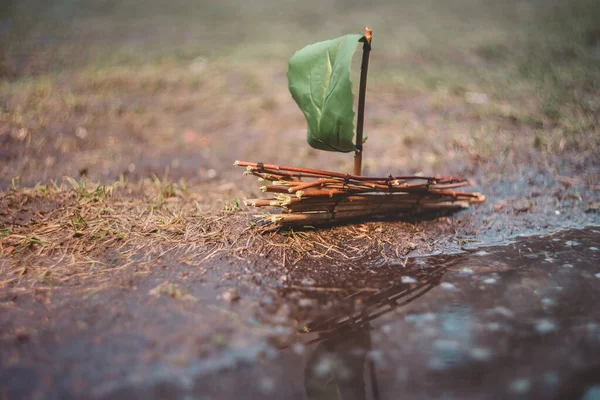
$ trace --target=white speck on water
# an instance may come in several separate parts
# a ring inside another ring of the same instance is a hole
[[[581,399],[582,400],[600,400],[600,385],[596,385],[587,389],[584,395]]]
[[[298,303],[299,307],[303,308],[307,308],[312,306],[313,305],[313,301],[312,299],[304,298],[302,299],[300,299]]]
[[[303,278],[301,282],[302,285],[306,285],[310,286],[315,284],[315,280],[311,278]]]
[[[500,323],[495,322],[491,322],[486,325],[486,328],[491,331],[498,331],[502,328],[501,327]]]
[[[292,332],[292,329],[289,327],[282,325],[275,325],[272,329],[273,333],[274,333],[281,336],[289,334]]]
[[[447,282],[442,282],[440,285],[441,288],[447,291],[454,291],[456,288],[454,284]]]
[[[475,253],[474,254],[474,255],[479,256],[485,256],[490,254],[489,252],[482,250],[480,251],[479,251]]]
[[[494,278],[488,278],[484,280],[483,279],[483,283],[488,284],[494,284],[498,281]]]
[[[589,247],[588,249],[591,251],[600,251],[600,249],[596,247]]]
[[[498,306],[491,309],[486,313],[491,314],[501,315],[507,318],[511,318],[514,317],[514,312],[507,308],[502,306]]]
[[[270,377],[265,376],[260,379],[259,384],[260,389],[263,393],[268,394],[272,393],[274,390],[276,386],[274,379]]]
[[[381,365],[383,362],[383,353],[379,350],[370,350],[367,355],[367,359],[368,359],[374,362],[379,365]]]
[[[554,386],[558,384],[559,382],[559,377],[558,373],[554,372],[548,372],[544,374],[544,379],[546,383],[552,386]]]
[[[332,371],[334,362],[333,361],[331,357],[323,357],[317,364],[314,368],[314,372],[316,376],[320,377],[324,377],[326,376]]]
[[[598,273],[596,274],[595,275],[596,278],[600,278],[600,273]]]
[[[528,392],[530,388],[531,385],[529,380],[527,379],[517,379],[512,382],[510,386],[511,391],[522,394]]]
[[[402,276],[401,281],[403,283],[416,283],[417,281],[413,278],[409,276]]]
[[[476,360],[483,361],[488,360],[491,356],[491,352],[489,349],[480,347],[476,347],[471,349],[469,353],[472,358]]]
[[[541,300],[542,304],[546,306],[550,306],[555,304],[555,301],[552,299],[546,297]]]
[[[541,319],[537,321],[535,329],[540,334],[546,334],[552,332],[556,330],[556,324],[552,321],[548,319]]]
[[[473,274],[473,270],[471,268],[463,267],[465,268],[461,268],[459,272],[461,273],[459,274],[468,275]]]
[[[555,215],[560,215],[561,214],[560,210],[555,210]]]
[[[567,264],[563,264],[562,267],[565,268],[573,268],[574,266],[573,264],[565,263]]]
[[[459,348],[459,343],[455,340],[443,339],[439,339],[435,341],[433,345],[436,350],[441,351],[457,351]]]
[[[291,347],[292,351],[297,354],[300,355],[302,355],[303,354],[305,350],[305,346],[301,343],[294,343]]]
[[[432,313],[424,313],[420,314],[410,314],[405,316],[405,320],[408,322],[414,323],[418,325],[425,323],[423,322],[428,322],[435,321],[436,319],[436,315]]]

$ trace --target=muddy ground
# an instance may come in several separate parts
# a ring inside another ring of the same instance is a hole
[[[346,32],[342,21],[357,19],[361,9],[349,1],[342,17],[306,28],[318,15],[300,5],[268,6],[299,17],[267,22],[276,33],[266,38],[252,26],[261,11],[224,6],[196,10],[184,1],[174,2],[187,12],[170,12],[154,1],[142,8],[111,3],[75,8],[66,1],[44,14],[25,13],[16,2],[0,14],[5,37],[0,48],[0,398],[240,398],[331,398],[333,393],[362,398],[478,398],[493,391],[500,398],[575,398],[598,395],[599,316],[594,305],[599,293],[600,121],[597,57],[600,47],[595,2],[579,1],[572,9],[557,2],[541,10],[535,3],[468,6],[459,1],[452,7],[383,4],[368,14],[381,25],[381,49],[374,40],[366,116],[365,174],[438,174],[463,176],[487,197],[486,203],[448,215],[401,215],[334,226],[263,232],[242,200],[261,196],[257,183],[232,164],[237,159],[350,172],[353,156],[312,150],[305,142],[305,121],[286,90],[286,57],[300,45]],[[221,25],[225,25],[218,47],[191,40]]]

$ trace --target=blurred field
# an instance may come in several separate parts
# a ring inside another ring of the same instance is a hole
[[[5,185],[15,179],[28,184],[82,174],[99,181],[113,181],[123,174],[138,177],[180,168],[174,175],[201,179],[227,175],[233,159],[244,158],[291,163],[309,163],[322,168],[347,168],[351,157],[312,151],[304,142],[304,120],[288,95],[285,81],[286,61],[301,46],[350,32],[360,32],[366,23],[376,32],[371,65],[366,129],[370,139],[366,152],[367,169],[374,172],[406,171],[459,172],[482,161],[503,165],[530,159],[529,153],[574,158],[575,165],[598,161],[600,95],[600,3],[594,0],[552,1],[427,0],[423,2],[383,1],[366,6],[356,1],[227,1],[213,2],[138,0],[122,1],[4,1],[0,13],[0,103],[3,109],[0,118],[0,181]]]

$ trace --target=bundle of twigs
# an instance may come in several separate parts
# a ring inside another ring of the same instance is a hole
[[[234,165],[246,168],[246,174],[258,177],[260,181],[265,183],[261,188],[262,192],[273,193],[273,197],[269,199],[245,199],[245,205],[256,207],[279,207],[282,213],[267,216],[264,221],[281,226],[290,225],[311,225],[336,222],[356,218],[422,211],[441,211],[468,208],[470,204],[483,202],[485,198],[481,193],[461,192],[454,189],[467,186],[469,182],[461,178],[446,176],[427,177],[411,176],[368,177],[304,168],[238,161]]]

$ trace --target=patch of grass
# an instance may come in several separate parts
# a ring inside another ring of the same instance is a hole
[[[52,272],[48,269],[42,273],[39,278],[40,281],[50,286],[52,286],[53,285]]]
[[[81,185],[73,187],[61,186],[59,190],[42,193],[33,188],[23,188],[5,193],[3,200],[10,199],[13,208],[32,196],[61,205],[50,213],[38,214],[32,222],[25,226],[17,225],[4,228],[2,232],[10,233],[2,238],[2,249],[16,249],[6,253],[15,262],[0,264],[0,273],[7,278],[2,284],[45,285],[60,286],[75,279],[84,284],[89,280],[96,287],[110,284],[115,272],[134,266],[138,272],[156,265],[158,259],[181,258],[200,266],[216,257],[225,255],[246,260],[263,260],[267,257],[273,262],[289,266],[310,259],[340,265],[371,255],[395,257],[387,250],[397,248],[398,226],[386,234],[374,224],[367,234],[364,227],[343,226],[326,230],[311,230],[290,231],[283,235],[272,231],[265,232],[254,222],[249,214],[239,208],[239,202],[231,202],[226,213],[221,210],[209,209],[198,216],[198,201],[191,196],[166,203],[163,208],[149,211],[145,199],[156,197],[163,188],[150,179],[137,184],[126,183],[101,202],[93,201],[87,196],[80,197]],[[175,285],[162,293],[177,299],[181,293]],[[192,193],[201,192],[201,186],[190,187]],[[86,187],[93,192],[94,185],[87,183]]]
[[[124,184],[122,179],[110,185],[102,185],[96,184],[93,188],[89,188],[86,180],[82,177],[80,181],[78,182],[71,177],[65,177],[65,179],[71,186],[77,197],[78,201],[82,201],[86,200],[94,202],[101,202],[112,195],[114,191]]]
[[[4,228],[0,229],[0,238],[3,238],[8,236],[12,234],[13,233],[13,229],[10,227],[6,227],[8,228]]]
[[[46,246],[45,242],[40,238],[34,234],[30,234],[25,236],[19,235],[15,236],[16,242],[17,253],[23,252],[27,250],[32,250],[36,248],[42,247],[42,248]]]
[[[82,230],[86,228],[87,228],[87,224],[84,218],[77,212],[76,212],[74,216],[71,220],[71,224],[75,231],[74,235],[79,236],[83,235]]]
[[[237,213],[240,209],[240,203],[238,198],[235,199],[231,201],[226,201],[223,207],[223,211],[229,214],[233,214]]]

